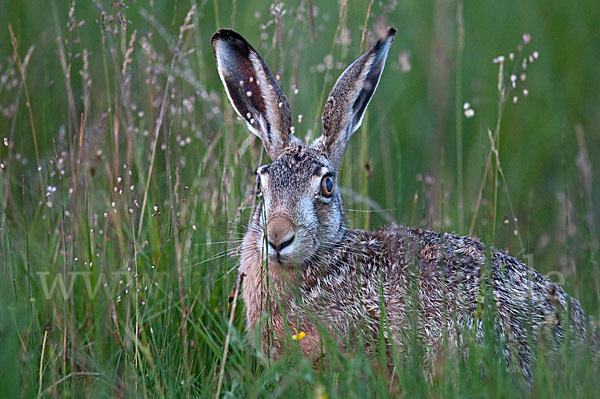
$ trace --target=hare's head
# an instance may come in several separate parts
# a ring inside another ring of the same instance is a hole
[[[221,30],[212,37],[212,45],[216,56],[218,72],[230,101],[238,115],[245,120],[250,131],[260,138],[273,163],[259,167],[256,171],[257,189],[263,200],[249,229],[253,244],[259,253],[268,253],[269,261],[280,265],[300,266],[314,259],[341,240],[344,233],[344,216],[341,196],[337,186],[337,173],[350,137],[359,127],[368,104],[378,84],[393,37],[397,30],[390,27],[385,37],[377,41],[373,46],[346,69],[337,81],[328,97],[322,117],[323,125],[322,135],[309,145],[304,145],[301,140],[294,136],[291,111],[286,97],[258,52],[239,34],[230,30]]]

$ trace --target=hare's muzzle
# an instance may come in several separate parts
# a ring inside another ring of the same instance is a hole
[[[276,250],[277,255],[292,244],[294,240],[296,232],[294,223],[288,218],[284,216],[275,216],[270,218],[267,224],[267,239],[270,249]]]

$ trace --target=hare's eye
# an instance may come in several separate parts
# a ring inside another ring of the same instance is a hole
[[[332,178],[330,177],[332,176],[324,176],[321,182],[321,194],[326,197],[330,197],[332,195],[334,187],[334,183]]]
[[[256,177],[256,194],[257,196],[261,196],[262,194],[261,185],[261,181],[260,174],[257,174]]]

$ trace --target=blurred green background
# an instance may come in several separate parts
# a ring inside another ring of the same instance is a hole
[[[513,254],[565,286],[590,314],[599,317],[600,283],[598,256],[600,116],[600,5],[591,1],[305,1],[68,1],[0,0],[0,195],[2,199],[0,221],[0,338],[0,390],[8,396],[149,396],[214,395],[218,389],[232,396],[342,395],[334,373],[318,375],[304,363],[295,379],[275,368],[265,372],[244,339],[243,306],[235,311],[229,362],[219,381],[229,311],[226,300],[235,281],[236,251],[252,208],[253,168],[268,161],[258,140],[253,139],[229,107],[216,71],[209,37],[220,27],[234,28],[254,44],[279,78],[292,106],[297,136],[317,137],[322,106],[339,73],[377,38],[377,32],[390,25],[399,29],[380,83],[362,127],[352,139],[340,174],[350,227],[374,228],[394,222],[476,236]],[[44,277],[50,285],[59,276],[72,285],[72,295],[44,295]],[[423,381],[419,392],[456,394],[486,389],[484,384],[465,385],[448,392]],[[89,296],[86,283],[103,285],[102,275],[113,292]],[[488,129],[496,140],[498,159],[491,153]],[[390,395],[367,384],[363,394]],[[360,389],[349,383],[346,394],[361,396]],[[496,58],[503,55],[502,74]],[[568,391],[569,383],[556,383]]]

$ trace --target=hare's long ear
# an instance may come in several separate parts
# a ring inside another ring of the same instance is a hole
[[[221,29],[211,37],[211,41],[216,58],[218,73],[224,85],[229,99],[238,115],[246,121],[250,131],[260,138],[270,158],[275,160],[285,148],[296,141],[291,132],[291,112],[287,98],[277,83],[268,67],[257,51],[239,34],[231,30]]]
[[[385,37],[381,38],[367,51],[349,66],[338,79],[329,95],[322,117],[323,129],[322,135],[314,144],[321,146],[335,169],[339,167],[348,142],[350,137],[360,126],[367,106],[378,85],[381,76],[391,43],[396,32],[395,28],[389,28]]]

